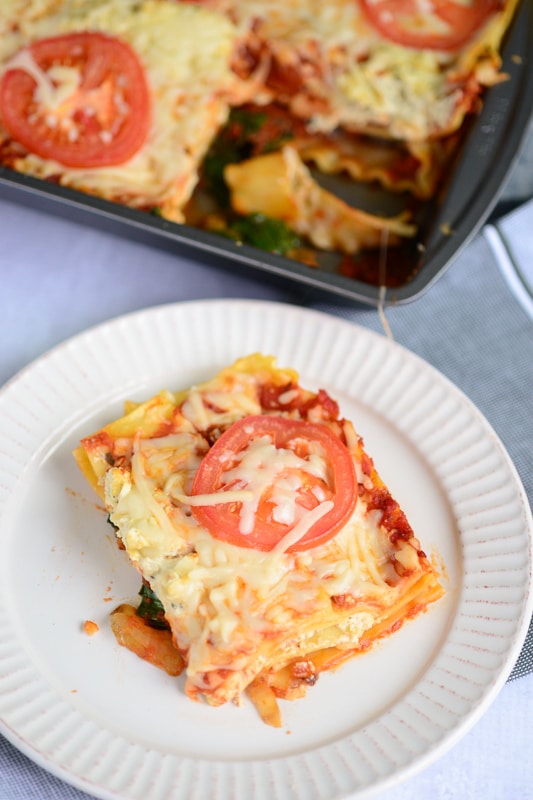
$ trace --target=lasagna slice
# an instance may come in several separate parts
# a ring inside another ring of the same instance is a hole
[[[273,357],[256,354],[240,359],[207,382],[177,393],[163,391],[141,404],[128,404],[127,413],[82,441],[74,456],[89,482],[103,499],[120,544],[141,576],[144,588],[161,610],[159,621],[168,626],[173,645],[183,662],[186,695],[214,706],[239,701],[248,692],[267,723],[281,725],[276,698],[299,698],[323,671],[333,668],[393,632],[444,594],[436,572],[400,507],[385,486],[352,423],[342,417],[337,404],[324,390],[314,392],[301,387],[296,371],[277,367]]]

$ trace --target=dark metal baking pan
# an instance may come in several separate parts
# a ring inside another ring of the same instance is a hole
[[[422,222],[415,246],[407,253],[409,277],[381,293],[378,285],[339,273],[334,261],[329,262],[327,255],[317,268],[245,245],[239,245],[229,239],[184,225],[175,224],[145,212],[135,210],[50,183],[25,176],[0,167],[0,196],[54,214],[157,247],[202,258],[220,267],[257,273],[267,280],[283,280],[314,292],[372,305],[410,302],[422,296],[446,270],[479,229],[491,212],[519,155],[533,117],[533,3],[523,0],[505,39],[503,49],[503,70],[510,78],[485,92],[481,113],[470,121],[446,185],[435,200],[425,204],[421,210]],[[371,187],[359,185],[356,198],[368,210],[395,213],[394,205],[402,201]],[[342,194],[343,187],[340,181],[333,188]]]

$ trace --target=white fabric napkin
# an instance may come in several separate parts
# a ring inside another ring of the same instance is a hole
[[[531,224],[533,217],[533,200],[491,225],[485,227],[484,233],[510,289],[533,320],[533,228]]]

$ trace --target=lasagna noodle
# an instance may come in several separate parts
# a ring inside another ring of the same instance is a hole
[[[289,699],[311,682],[305,665],[314,659],[316,673],[334,666],[397,628],[405,619],[416,615],[443,594],[438,576],[414,535],[405,516],[384,485],[351,424],[339,415],[337,405],[323,392],[315,393],[301,387],[296,372],[278,368],[273,358],[257,354],[241,359],[207,382],[175,395],[165,390],[83,441],[74,455],[87,478],[103,498],[118,537],[132,563],[163,604],[175,643],[186,661],[185,688],[189,697],[215,705],[238,700],[247,689],[264,699],[264,689]],[[301,551],[260,551],[227,543],[216,538],[195,519],[183,499],[189,497],[194,476],[213,441],[236,421],[257,414],[272,414],[328,426],[347,446],[353,458],[359,490],[357,506],[345,525],[326,543]]]
[[[362,249],[379,247],[384,233],[388,235],[389,244],[394,245],[404,238],[412,237],[416,232],[416,226],[410,223],[408,212],[389,218],[365,212],[348,204],[332,193],[322,188],[314,179],[295,148],[286,145],[282,150],[260,156],[240,163],[227,165],[224,178],[230,188],[232,207],[242,215],[258,213],[285,221],[290,228],[306,238],[317,247],[324,250],[335,250],[352,254]]]
[[[296,142],[295,146],[302,161],[316,166],[321,173],[328,175],[345,175],[357,182],[376,182],[394,193],[407,192],[419,199],[428,199],[434,196],[439,184],[443,167],[449,160],[455,149],[458,137],[450,137],[424,142],[412,142],[400,143],[346,134],[340,134],[333,137],[311,137],[309,141]]]

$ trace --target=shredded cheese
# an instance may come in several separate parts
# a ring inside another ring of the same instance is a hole
[[[238,503],[252,500],[254,496],[252,491],[248,490],[226,490],[222,492],[214,492],[209,494],[185,495],[177,493],[172,494],[174,498],[185,505],[194,506],[212,506],[221,504]]]
[[[45,108],[52,112],[57,110],[64,102],[76,92],[80,84],[81,75],[79,69],[73,67],[57,66],[53,67],[47,72],[43,71],[32,56],[30,50],[24,49],[14,55],[5,66],[5,71],[13,69],[24,71],[33,78],[36,84],[34,92],[35,100]]]
[[[333,502],[328,500],[321,503],[313,509],[305,514],[293,528],[275,546],[272,551],[275,554],[282,553],[286,551],[304,537],[314,524],[332,510],[334,506]]]

